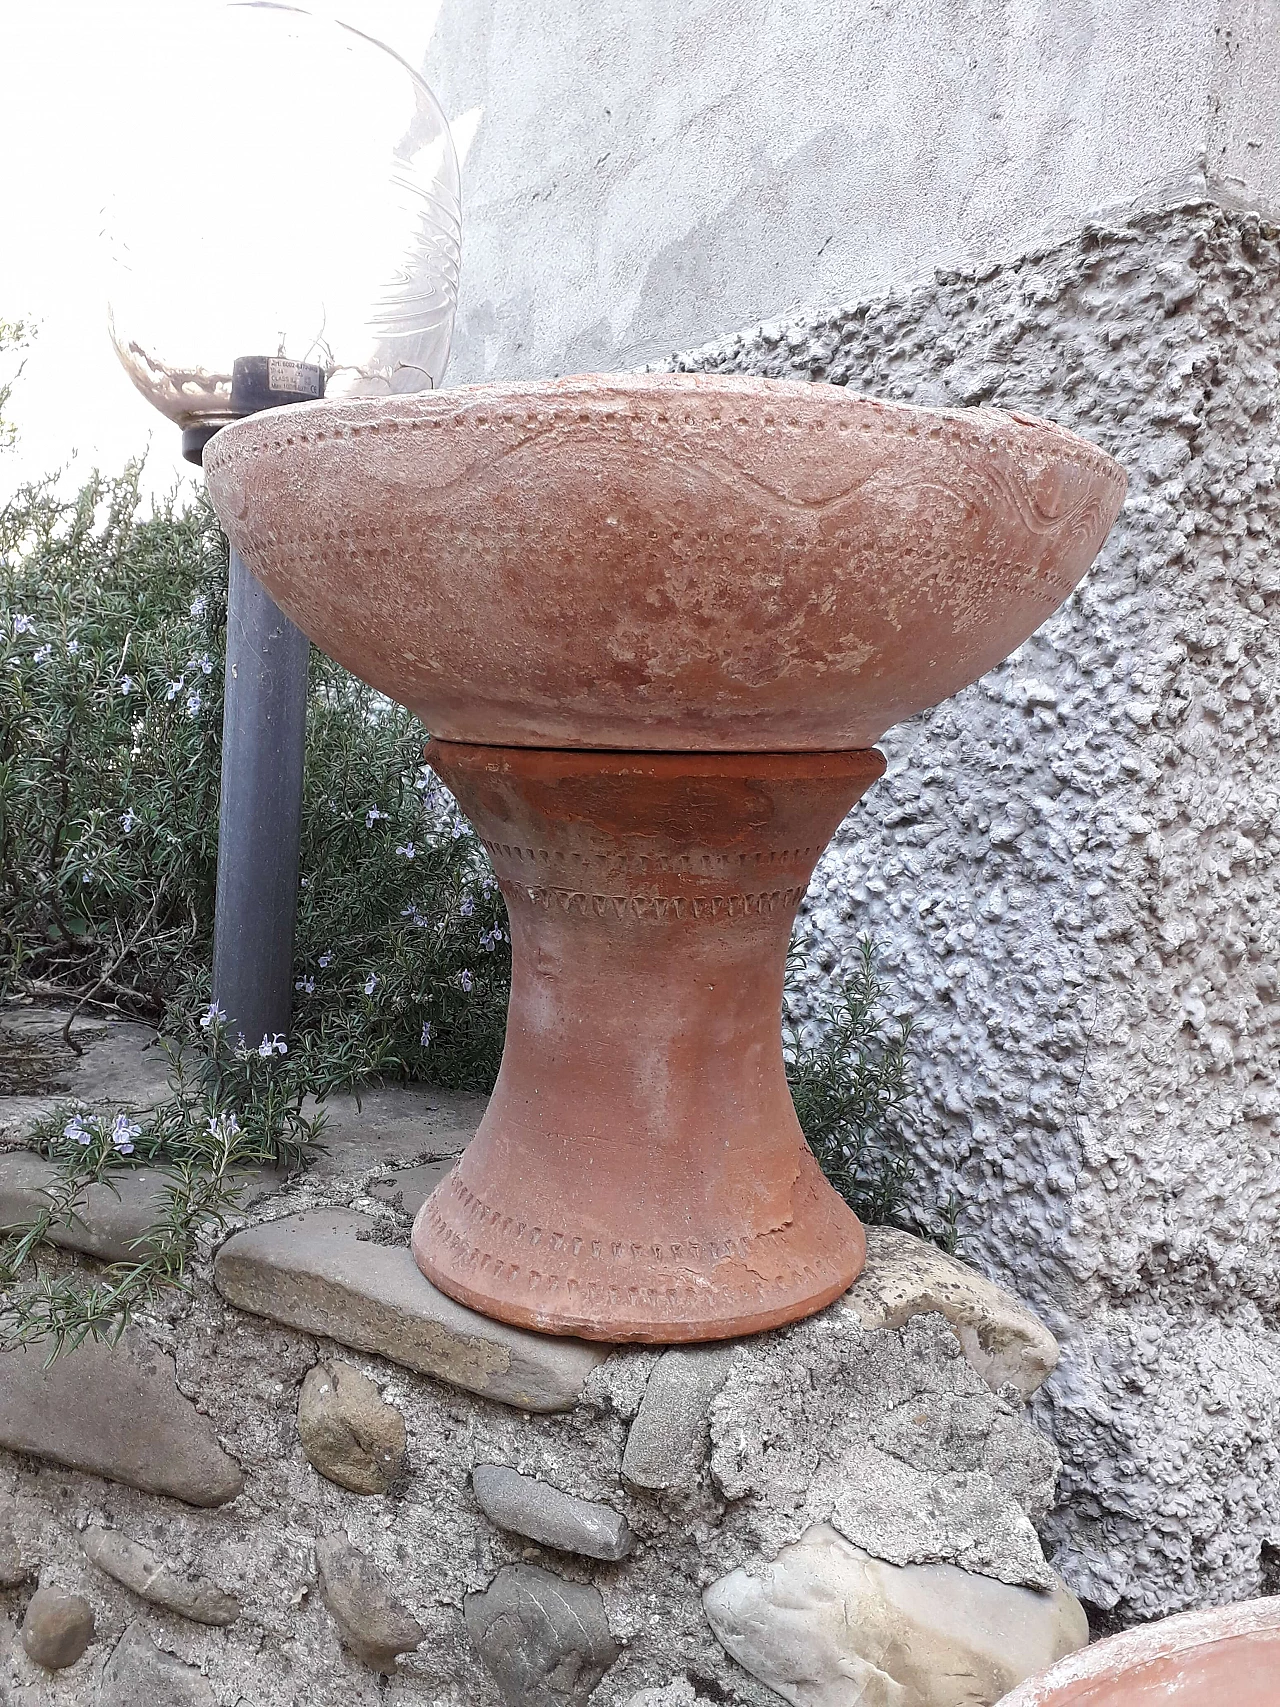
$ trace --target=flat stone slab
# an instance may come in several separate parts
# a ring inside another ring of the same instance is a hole
[[[19,1143],[35,1122],[63,1105],[80,1099],[98,1109],[151,1108],[169,1095],[169,1064],[152,1027],[88,1014],[76,1020],[72,1035],[83,1046],[81,1057],[65,1047],[59,1034],[70,1010],[64,1007],[25,1005],[0,1008],[0,1143]]]
[[[473,1468],[472,1483],[476,1498],[488,1518],[497,1526],[558,1550],[614,1562],[626,1557],[634,1547],[634,1535],[624,1517],[608,1505],[574,1496],[540,1479],[501,1465],[483,1464]]]
[[[136,1261],[143,1251],[139,1242],[166,1214],[166,1192],[173,1182],[161,1169],[139,1168],[112,1172],[110,1184],[90,1185],[83,1194],[73,1222],[50,1229],[49,1243],[108,1262]],[[26,1149],[0,1154],[0,1227],[30,1223],[48,1205],[47,1191],[56,1181],[57,1170],[39,1155]],[[245,1175],[239,1203],[244,1208],[277,1190],[284,1179],[263,1171]]]
[[[899,1328],[914,1316],[937,1311],[952,1325],[968,1361],[994,1390],[1011,1382],[1025,1399],[1034,1393],[1059,1360],[1059,1346],[1051,1333],[1011,1292],[934,1246],[892,1227],[868,1226],[866,1269],[841,1302],[867,1328]]]
[[[454,1157],[445,1157],[398,1171],[390,1179],[372,1183],[369,1189],[370,1195],[399,1209],[411,1217],[416,1217],[421,1206],[454,1166]]]
[[[565,1338],[538,1335],[492,1321],[444,1296],[419,1272],[408,1248],[372,1242],[377,1225],[368,1217],[346,1210],[319,1209],[257,1225],[232,1236],[217,1253],[214,1279],[225,1300],[239,1308],[387,1359],[480,1395],[527,1411],[554,1412],[573,1408],[588,1376],[608,1355],[611,1347]]]
[[[238,1496],[244,1484],[239,1466],[221,1449],[212,1426],[175,1387],[173,1358],[155,1348],[136,1330],[129,1330],[115,1347],[90,1341],[59,1355],[48,1368],[41,1367],[48,1352],[45,1346],[20,1347],[0,1353],[0,1446],[203,1507],[218,1506]]]
[[[324,1111],[323,1152],[309,1174],[314,1178],[350,1177],[380,1166],[418,1163],[424,1160],[459,1155],[474,1134],[487,1105],[486,1097],[446,1091],[429,1086],[392,1084],[360,1090],[358,1102],[354,1093],[336,1094],[307,1112]]]

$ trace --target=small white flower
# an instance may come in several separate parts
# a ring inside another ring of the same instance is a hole
[[[432,1028],[429,1021],[423,1023],[421,1035],[421,1044],[424,1048],[429,1045],[432,1033]]]
[[[277,1052],[283,1055],[287,1052],[287,1044],[282,1034],[277,1033],[272,1035],[264,1034],[257,1050],[258,1055],[263,1058],[270,1058]]]
[[[201,1029],[209,1030],[215,1023],[222,1024],[226,1022],[227,1015],[216,1002],[211,1002],[205,1012],[201,1015],[200,1022]]]
[[[81,1115],[76,1114],[64,1125],[63,1136],[84,1146],[88,1146],[91,1141],[91,1133],[84,1125]]]
[[[189,607],[190,615],[194,618],[200,618],[205,614],[207,607],[207,598],[201,594],[193,598]]]
[[[221,1142],[228,1142],[240,1133],[240,1129],[234,1113],[228,1112],[209,1119],[207,1130],[210,1136]]]
[[[318,964],[322,969],[326,968],[330,965],[332,958],[332,951],[326,951],[318,957]]]
[[[199,667],[201,671],[206,677],[212,674],[213,666],[213,661],[207,652],[202,654],[198,662]]]
[[[135,682],[131,675],[126,674],[122,677],[118,687],[118,692],[123,695],[127,696],[133,692],[135,687]]]
[[[76,639],[72,639],[67,642],[66,649],[69,656],[76,656],[80,649],[80,642]]]
[[[33,662],[37,664],[41,664],[48,660],[52,652],[52,644],[46,643],[37,648],[33,655]]]
[[[364,992],[366,996],[371,996],[374,992],[378,982],[377,976],[371,972],[364,985]]]
[[[388,818],[390,816],[375,807],[370,807],[365,815],[366,828],[371,828],[377,820]]]
[[[130,807],[120,818],[121,829],[127,835],[132,833],[140,820]]]
[[[81,880],[82,884],[88,884],[96,879],[96,872],[92,870],[86,870],[82,875]]]
[[[410,842],[409,843],[397,846],[395,850],[396,854],[409,860],[413,860],[416,856],[416,847],[414,843]]]
[[[30,632],[34,625],[32,620],[24,614],[19,613],[14,616],[13,623],[13,632],[15,637]]]
[[[134,1149],[133,1139],[140,1135],[141,1129],[140,1125],[131,1122],[126,1114],[122,1112],[116,1115],[112,1128],[111,1139],[113,1146],[120,1154],[127,1155],[132,1154]]]
[[[186,711],[189,718],[194,718],[199,714],[202,704],[202,699],[199,691],[192,691],[188,696],[186,702]]]
[[[467,826],[461,819],[455,819],[452,825],[451,833],[454,840],[459,839],[467,834]]]
[[[458,982],[461,989],[466,993],[471,993],[473,982],[472,975],[469,969],[464,969],[459,975]]]
[[[185,686],[185,678],[179,677],[169,682],[166,691],[166,700],[171,703],[183,690]]]

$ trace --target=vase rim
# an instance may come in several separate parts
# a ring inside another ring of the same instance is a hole
[[[540,379],[489,381],[373,398],[328,398],[287,406],[289,419],[297,421],[301,432],[313,430],[325,420],[359,424],[374,420],[429,420],[474,413],[487,407],[552,409],[557,414],[588,406],[663,404],[681,395],[698,398],[701,413],[709,401],[720,397],[728,407],[737,402],[770,403],[806,412],[842,415],[865,431],[917,435],[946,427],[948,437],[971,432],[977,440],[1005,432],[1019,438],[1046,435],[1051,442],[1065,442],[1123,482],[1122,465],[1091,440],[1025,410],[978,406],[940,406],[865,395],[828,382],[725,374],[685,373],[599,372]],[[282,410],[270,410],[228,425],[210,446],[205,460],[210,467],[224,451],[280,417]]]
[[[1161,1660],[1176,1660],[1202,1649],[1231,1644],[1254,1637],[1280,1637],[1280,1597],[1271,1597],[1229,1606],[1174,1615],[1150,1624],[1127,1630],[1068,1655],[1041,1676],[1027,1680],[1001,1699],[997,1707],[1070,1707],[1077,1689],[1097,1682],[1122,1684],[1129,1672]]]

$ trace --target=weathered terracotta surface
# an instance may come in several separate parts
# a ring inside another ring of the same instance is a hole
[[[484,839],[508,904],[513,944],[513,981],[502,1070],[482,1124],[460,1163],[418,1213],[414,1254],[434,1284],[463,1302],[522,1326],[612,1340],[681,1341],[749,1333],[804,1315],[842,1294],[860,1271],[866,1246],[860,1225],[822,1176],[800,1132],[786,1083],[779,1037],[784,965],[792,922],[816,859],[850,806],[884,769],[879,753],[764,756],[607,754],[496,748],[432,742],[428,756]]]
[[[866,749],[892,724],[956,691],[1004,657],[1060,604],[1090,564],[1121,505],[1125,478],[1111,458],[1052,425],[992,410],[941,411],[877,402],[829,385],[706,376],[651,375],[467,388],[389,400],[309,405],[259,415],[222,431],[204,454],[218,516],[245,560],[293,620],[345,666],[419,713],[436,738],[513,745],[668,750],[777,751]]]
[[[506,1053],[489,1112],[467,1155],[419,1213],[413,1246],[421,1268],[452,1297],[509,1323],[609,1340],[685,1341],[742,1334],[804,1316],[846,1290],[863,1263],[864,1236],[805,1148],[786,1087],[778,1038],[784,958],[793,916],[818,856],[842,816],[883,767],[870,745],[887,727],[968,683],[1022,641],[1068,595],[1098,549],[1123,500],[1124,474],[1097,449],[1045,423],[988,410],[938,411],[874,402],[833,387],[718,376],[604,376],[302,407],[255,416],[223,430],[204,454],[211,495],[234,545],[290,616],[332,656],[421,715],[435,737],[430,756],[487,842],[511,911],[514,969]]]
[[[997,1707],[1276,1707],[1280,1702],[1280,1598],[1270,1598],[1206,1612],[1175,1616],[1086,1647],[1004,1697]]]

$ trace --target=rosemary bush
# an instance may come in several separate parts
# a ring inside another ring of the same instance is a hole
[[[70,501],[46,485],[24,490],[0,515],[0,998],[22,993],[97,1006],[152,1020],[176,1036],[208,999],[216,847],[226,573],[226,546],[206,503],[140,516],[136,470],[114,480],[95,479]],[[317,1092],[382,1074],[430,1078],[452,1087],[487,1089],[500,1057],[509,966],[505,913],[481,846],[421,760],[424,730],[406,713],[313,651],[296,950],[295,1044]]]
[[[112,1116],[79,1108],[50,1115],[32,1134],[34,1147],[56,1166],[55,1182],[46,1206],[28,1226],[12,1229],[0,1252],[0,1285],[9,1290],[0,1313],[0,1345],[48,1341],[52,1356],[91,1337],[117,1339],[135,1311],[163,1287],[186,1287],[189,1262],[200,1234],[216,1231],[238,1207],[248,1172],[270,1166],[291,1173],[312,1160],[323,1128],[324,1114],[303,1115],[308,1080],[281,1040],[265,1038],[256,1049],[228,1039],[223,1017],[211,1004],[187,1041],[194,1049],[166,1043],[171,1065],[172,1097],[155,1111],[136,1117],[121,1109]],[[159,1167],[167,1176],[163,1217],[138,1241],[134,1261],[111,1264],[96,1281],[80,1269],[54,1276],[38,1272],[33,1284],[17,1287],[54,1229],[73,1221],[88,1186],[113,1183],[121,1171],[136,1166]]]
[[[141,514],[136,468],[115,479],[94,478],[71,500],[46,483],[28,487],[0,511],[0,1000],[23,995],[151,1020],[168,1036],[174,1094],[150,1115],[65,1110],[34,1138],[58,1172],[48,1208],[30,1226],[0,1231],[0,1340],[48,1340],[53,1349],[117,1333],[158,1288],[184,1284],[196,1239],[234,1211],[244,1169],[304,1166],[321,1138],[322,1117],[303,1115],[303,1098],[388,1075],[483,1091],[492,1085],[501,1052],[511,962],[505,911],[482,846],[421,758],[425,733],[411,715],[312,652],[295,969],[295,1017],[287,1052],[282,1039],[232,1040],[209,998],[225,620],[226,546],[206,502]],[[854,971],[804,1027],[785,1028],[787,1069],[801,1123],[820,1163],[858,1214],[951,1238],[955,1214],[923,1227],[913,1208],[914,1167],[901,1128],[908,1087],[908,1028],[888,1024],[870,943]],[[51,1229],[73,1217],[86,1187],[142,1163],[168,1172],[167,1211],[129,1263],[46,1276],[38,1266]]]
[[[825,1174],[862,1221],[895,1226],[955,1250],[958,1206],[954,1197],[934,1212],[919,1206],[918,1163],[908,1144],[905,1109],[911,1094],[909,1059],[910,1020],[892,1020],[885,1010],[886,991],[878,970],[874,942],[863,936],[852,972],[836,981],[804,1024],[784,1017],[783,1044],[788,1080],[800,1125]]]

